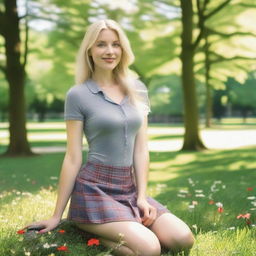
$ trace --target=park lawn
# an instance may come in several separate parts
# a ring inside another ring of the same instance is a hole
[[[174,213],[186,221],[196,235],[196,243],[190,255],[254,255],[255,239],[255,213],[256,203],[254,198],[256,193],[255,182],[255,158],[254,153],[255,147],[229,151],[212,151],[200,153],[151,152],[150,178],[148,191],[150,195],[155,197],[169,208]],[[22,241],[22,236],[14,237],[15,231],[31,221],[46,218],[52,214],[56,197],[56,190],[59,171],[63,157],[63,153],[57,153],[28,158],[1,159],[0,164],[1,184],[0,204],[1,202],[0,216],[1,228],[0,255],[29,255],[30,250],[37,255],[47,255],[53,252],[57,255],[56,248],[43,248],[43,246],[58,241],[58,245],[64,244],[68,244],[70,255],[97,255],[99,251],[86,247],[86,242],[90,237],[83,234],[77,235],[78,230],[66,223],[61,226],[66,228],[68,236],[60,235],[56,231],[46,235],[42,235],[39,240]],[[65,134],[64,123],[29,123],[30,142],[33,147],[42,146],[65,146]],[[159,140],[182,139],[181,134],[159,134],[149,136],[150,141]],[[242,124],[236,120],[220,124],[220,129],[232,127],[232,129],[249,128],[248,124]],[[246,224],[246,219],[235,217],[247,213],[251,213],[250,220],[251,224]],[[222,203],[224,211],[219,214],[216,202]],[[163,128],[168,125],[151,124],[151,127]],[[6,126],[1,126],[2,135],[6,134]],[[5,150],[6,143],[2,144],[1,153]],[[12,248],[12,251],[6,252],[7,248]],[[38,252],[37,246],[41,247]],[[27,248],[25,252],[23,248]]]
[[[148,193],[164,204],[175,214],[185,221],[189,225],[196,237],[196,242],[190,255],[210,256],[242,255],[246,256],[255,255],[256,241],[256,174],[255,147],[232,150],[220,151],[215,150],[203,152],[150,152],[150,175]],[[53,211],[56,198],[57,181],[64,153],[55,153],[26,158],[2,158],[0,162],[1,187],[0,202],[0,221],[1,225],[0,240],[0,255],[54,255],[106,255],[110,253],[102,246],[87,246],[87,241],[94,236],[81,232],[69,223],[63,223],[55,230],[47,234],[41,235],[31,240],[26,240],[25,235],[15,233],[28,223],[49,217]],[[68,247],[68,252],[57,251],[57,247],[64,245]],[[237,218],[240,214],[251,213],[250,219]],[[216,204],[223,204],[222,210]],[[66,233],[58,233],[61,228]],[[165,253],[166,256],[171,254]]]

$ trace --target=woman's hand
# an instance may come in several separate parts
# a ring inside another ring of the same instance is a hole
[[[146,199],[137,199],[137,205],[138,207],[143,213],[142,221],[143,225],[148,226],[149,226],[153,223],[157,216],[157,209],[148,203]]]
[[[52,217],[49,219],[40,221],[32,223],[24,227],[23,229],[37,227],[41,227],[41,226],[44,228],[39,231],[40,234],[45,233],[57,227],[60,222],[60,218]]]

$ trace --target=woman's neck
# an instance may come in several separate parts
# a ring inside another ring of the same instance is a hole
[[[101,71],[99,72],[95,71],[92,75],[92,79],[97,82],[97,83],[103,87],[111,86],[112,85],[116,83],[114,78],[112,70],[111,72],[107,71]]]

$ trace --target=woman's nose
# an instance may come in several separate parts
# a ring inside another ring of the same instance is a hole
[[[107,53],[109,54],[113,53],[113,48],[110,44],[108,47],[107,45]]]

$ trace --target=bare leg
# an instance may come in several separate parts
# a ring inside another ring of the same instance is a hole
[[[188,226],[180,219],[174,215],[170,213],[164,213],[156,219],[154,223],[150,226],[150,229],[155,233],[159,240],[162,246],[166,248],[171,250],[172,252],[177,253],[181,251],[184,251],[185,255],[188,255],[190,250],[192,247],[194,242],[194,238],[192,233]]]
[[[123,221],[119,222],[113,222],[102,224],[76,224],[79,228],[86,231],[96,235],[100,236],[103,244],[111,248],[115,248],[120,240],[120,233],[123,237],[124,244],[119,248],[115,250],[116,255],[124,256],[128,255],[130,256],[134,255],[147,256],[160,256],[161,250],[161,246],[157,237],[153,232],[141,224],[136,222],[130,221]]]

